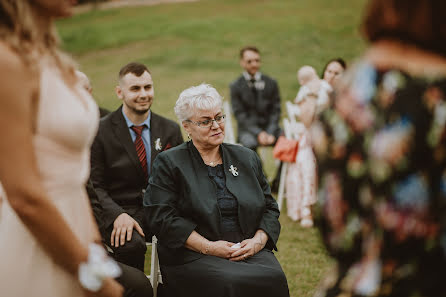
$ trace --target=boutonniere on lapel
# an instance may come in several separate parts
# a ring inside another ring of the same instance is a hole
[[[260,81],[256,81],[254,84],[255,88],[258,90],[259,90],[263,91],[265,87],[265,81],[261,80]]]
[[[162,146],[160,138],[157,138],[155,141],[155,149],[159,151],[162,149]]]
[[[232,165],[230,165],[229,171],[231,172],[234,177],[235,175],[235,177],[239,175],[238,170],[237,172],[237,167],[235,167]]]

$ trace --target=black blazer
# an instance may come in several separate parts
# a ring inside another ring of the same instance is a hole
[[[91,153],[91,180],[103,209],[104,226],[108,227],[113,223],[117,216],[125,212],[134,217],[137,211],[141,212],[141,218],[134,218],[142,221],[142,201],[143,193],[147,187],[148,181],[144,179],[144,174],[136,152],[134,144],[122,113],[122,106],[102,119],[101,118],[98,133],[93,143]],[[151,112],[150,130],[151,140],[151,165],[159,152],[175,146],[184,142],[179,125],[176,123]],[[154,144],[159,137],[161,144],[161,149],[157,150]]]
[[[159,240],[159,255],[161,264],[168,265],[181,264],[203,256],[184,247],[185,242],[193,230],[210,240],[215,241],[221,239],[220,230],[220,213],[217,203],[215,186],[213,182],[208,176],[208,170],[195,146],[189,141],[170,150],[159,154],[153,165],[153,173],[149,180],[149,185],[144,197],[144,206],[146,223]],[[253,237],[258,228],[264,230],[269,236],[267,247],[275,250],[280,231],[279,214],[278,206],[270,191],[268,183],[263,173],[260,160],[255,152],[242,146],[223,143],[219,148],[222,155],[227,188],[236,198],[239,205],[238,213],[240,226],[245,239]],[[230,171],[231,164],[237,168],[238,176],[234,176]]]
[[[247,132],[256,136],[263,130],[271,134],[275,135],[279,129],[279,124],[281,109],[280,95],[277,82],[273,79],[263,74],[261,76],[261,81],[264,81],[264,89],[258,91],[259,93],[256,99],[254,95],[243,75],[230,84],[230,89],[232,109],[238,125],[238,135],[242,134]]]

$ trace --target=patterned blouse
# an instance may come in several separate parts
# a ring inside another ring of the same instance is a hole
[[[372,65],[362,62],[346,75],[334,98],[334,108],[324,111],[312,129],[319,172],[319,205],[316,215],[323,239],[329,252],[337,261],[337,267],[323,283],[316,296],[430,296],[435,297],[446,296],[446,81],[446,77],[430,76],[412,76],[396,69],[378,70]]]

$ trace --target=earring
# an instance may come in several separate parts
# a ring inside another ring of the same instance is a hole
[[[187,133],[187,138],[190,139],[191,139],[190,135],[191,134]]]

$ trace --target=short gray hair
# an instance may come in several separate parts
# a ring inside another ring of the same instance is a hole
[[[180,122],[182,122],[188,119],[194,115],[197,109],[204,110],[209,110],[217,108],[222,106],[222,97],[215,88],[208,84],[203,83],[199,85],[191,87],[182,91],[175,105],[174,110],[177,117]]]

